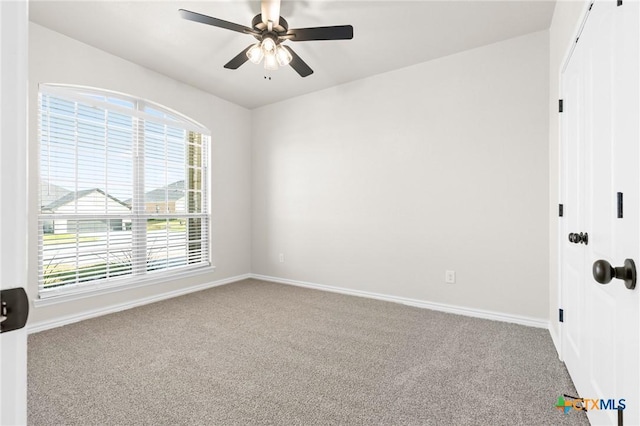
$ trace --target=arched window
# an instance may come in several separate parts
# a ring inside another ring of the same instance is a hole
[[[152,274],[157,276],[187,269],[209,266],[208,149],[210,137],[208,129],[185,116],[154,103],[118,93],[84,87],[42,84],[39,93],[39,170],[40,174],[39,215],[39,292],[41,297],[117,283],[128,284]]]

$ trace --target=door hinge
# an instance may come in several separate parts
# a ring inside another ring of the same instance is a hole
[[[563,309],[559,309],[559,322],[564,322],[564,313]]]
[[[563,99],[559,99],[559,112],[562,113],[563,111]]]
[[[623,193],[621,192],[617,192],[617,218],[623,218]]]
[[[559,204],[559,217],[563,217],[564,210],[563,208],[563,204]]]

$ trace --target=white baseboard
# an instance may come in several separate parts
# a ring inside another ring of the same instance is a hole
[[[119,304],[112,305],[102,308],[86,311],[71,315],[60,317],[50,320],[27,325],[27,333],[30,334],[58,327],[96,317],[129,309],[159,301],[211,288],[228,284],[246,279],[251,278],[251,274],[244,274],[228,278],[176,290],[155,295]]]
[[[559,346],[559,340],[550,327],[547,320],[472,308],[389,295],[307,282],[255,274],[245,274],[193,286],[127,302],[56,318],[52,320],[43,321],[27,325],[27,332],[31,334],[92,318],[129,309],[136,307],[206,289],[228,284],[250,278],[261,280],[356,296],[369,298],[403,304],[410,306],[479,318],[518,324],[532,327],[549,329],[553,341],[557,350]]]
[[[563,360],[561,348],[561,342],[560,337],[556,332],[553,327],[549,326],[549,332],[551,336],[553,343],[558,354],[558,357],[562,362]],[[561,332],[561,329],[557,331]]]
[[[548,320],[472,308],[408,298],[364,291],[331,286],[301,281],[268,276],[256,274],[250,274],[251,278],[266,281],[303,287],[332,292],[375,299],[380,300],[393,302],[421,308],[428,309],[461,315],[510,323],[539,328],[549,329],[549,325]]]

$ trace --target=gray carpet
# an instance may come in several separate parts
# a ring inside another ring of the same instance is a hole
[[[397,304],[251,280],[236,283],[31,335],[28,342],[29,425],[73,424],[78,425],[272,424],[425,425],[535,425],[588,424],[585,416],[577,411],[564,414],[553,407],[559,394],[575,395],[575,390],[546,330],[471,318],[404,306]]]

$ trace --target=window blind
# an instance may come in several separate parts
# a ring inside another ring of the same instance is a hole
[[[87,88],[41,85],[39,99],[40,177],[39,248],[39,287],[41,297],[80,287],[98,286],[117,281],[134,280],[142,276],[189,268],[209,266],[209,227],[207,163],[209,138],[208,131],[187,118],[156,104],[126,96]]]

